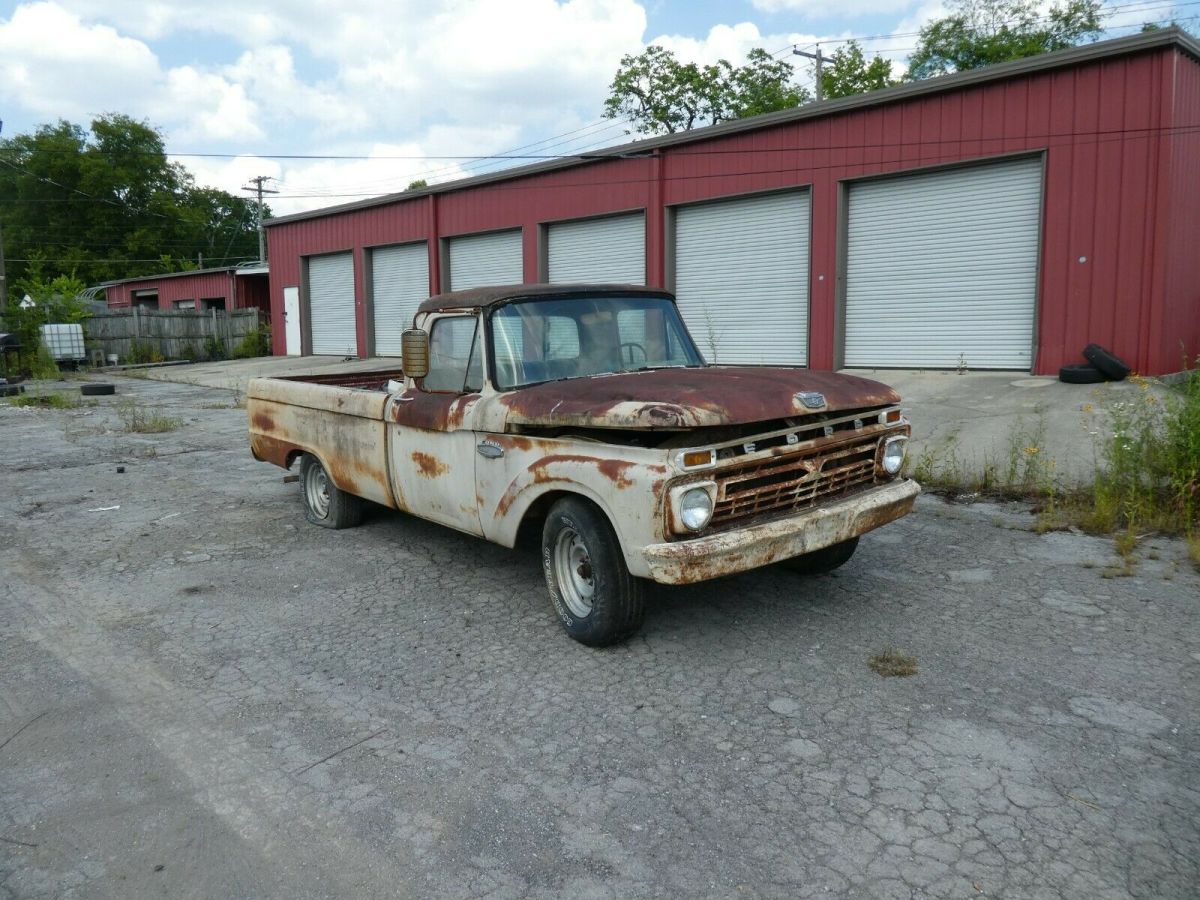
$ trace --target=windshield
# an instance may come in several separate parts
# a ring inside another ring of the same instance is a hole
[[[546,381],[651,368],[703,365],[699,354],[683,326],[674,303],[666,298],[639,296],[532,300],[511,303],[493,312],[490,318],[496,388],[503,390]]]

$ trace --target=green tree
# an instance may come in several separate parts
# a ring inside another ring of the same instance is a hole
[[[794,69],[790,62],[776,59],[760,47],[749,51],[746,64],[740,67],[729,67],[725,85],[727,105],[724,118],[737,119],[798,106],[811,100],[811,95],[804,89],[793,83]]]
[[[40,355],[42,325],[82,322],[90,312],[86,303],[77,298],[86,285],[72,274],[47,277],[36,261],[23,279],[15,283],[14,290],[10,291],[8,307],[0,315],[0,330],[15,334],[21,346],[16,371],[8,371],[8,375],[26,374],[51,375],[52,371],[41,372],[38,365],[44,362]],[[27,307],[21,305],[22,298],[27,294],[34,303]],[[51,357],[48,370],[55,369]]]
[[[834,52],[830,62],[824,65],[822,71],[822,90],[824,99],[831,99],[864,93],[891,86],[900,82],[892,78],[892,63],[877,54],[868,62],[859,44],[852,40]]]
[[[0,141],[0,213],[10,280],[15,283],[27,277],[38,259],[45,278],[73,273],[90,285],[105,280],[181,269],[202,255],[216,265],[257,257],[256,216],[248,200],[209,188],[198,188],[189,172],[168,160],[162,135],[147,124],[117,113],[96,117],[87,130],[66,120],[40,126],[36,131]]]
[[[1046,10],[1039,0],[952,0],[950,15],[929,23],[920,30],[917,48],[910,57],[906,79],[916,80],[1022,58],[1065,48],[1096,39],[1101,33],[1101,0],[1058,0]]]
[[[633,132],[641,134],[675,133],[701,126],[796,106],[810,99],[808,92],[791,82],[794,69],[790,62],[775,59],[762,49],[750,50],[745,66],[735,66],[723,59],[712,65],[680,62],[672,52],[653,44],[640,54],[623,56],[603,109],[605,118],[629,118]]]
[[[422,189],[428,187],[427,179],[419,178],[410,182],[407,186],[405,190],[410,191]]]

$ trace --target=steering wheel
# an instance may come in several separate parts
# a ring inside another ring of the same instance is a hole
[[[635,348],[640,351],[643,357],[643,364],[648,363],[648,353],[642,344],[635,342],[624,342],[619,344],[619,351],[624,359],[624,351],[626,347]],[[633,365],[634,361],[632,348],[629,354],[629,364]]]

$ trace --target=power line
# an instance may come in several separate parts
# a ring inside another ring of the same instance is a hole
[[[36,262],[57,263],[117,264],[144,263],[151,263],[162,264],[161,258],[132,259],[123,257],[102,259],[83,256],[61,257],[56,258],[39,256],[31,258],[9,258],[10,262],[32,263]],[[220,260],[250,261],[254,258],[247,256],[236,256],[234,257],[218,257],[210,258],[209,262]],[[182,274],[188,270],[183,270],[178,273],[154,273],[157,274]],[[143,276],[128,276],[132,278]]]
[[[1120,140],[1150,138],[1156,131],[1178,135],[1200,133],[1200,125],[1138,129],[1124,129],[1105,132],[1066,132],[1059,134],[1007,135],[992,137],[962,137],[920,141],[792,147],[762,148],[713,152],[734,155],[762,155],[768,153],[821,153],[836,150],[910,148],[924,150],[943,144],[1003,145],[1017,138],[1032,142],[1048,140],[1054,137],[1086,137],[1091,139],[1077,143],[1105,143]],[[690,175],[664,175],[662,181],[677,183],[735,176],[764,175],[792,173],[798,170],[809,172],[868,165],[863,162],[842,161],[819,165],[794,163],[777,168],[743,169],[733,173],[721,172]],[[488,190],[507,191],[566,189],[585,187],[647,184],[659,180],[655,175],[636,178],[566,181],[550,185],[495,182],[486,186]],[[330,199],[328,195],[280,194],[283,199]],[[372,192],[336,195],[344,197],[386,198],[390,195]],[[979,156],[1001,151],[999,146],[994,150],[981,150]],[[1040,147],[1034,145],[1029,152],[1036,152]]]
[[[670,155],[675,158],[713,156],[727,156],[751,154],[758,156],[775,153],[820,152],[863,149],[901,149],[913,147],[928,147],[933,145],[1012,140],[1018,137],[1028,141],[1046,141],[1057,138],[1095,139],[1095,141],[1114,140],[1132,136],[1149,137],[1156,134],[1168,135],[1189,134],[1200,131],[1200,125],[1180,125],[1176,126],[1149,126],[1137,128],[1053,131],[984,138],[959,137],[945,138],[925,138],[908,141],[897,141],[766,147],[751,149],[674,149]],[[530,155],[524,159],[550,161],[577,159],[598,162],[623,160],[622,156],[613,155],[566,154],[562,155]],[[33,203],[55,203],[88,202],[73,198],[21,198],[14,202]],[[280,193],[281,199],[318,198],[325,195],[321,192],[311,193]],[[347,193],[333,196],[379,196],[377,190],[369,193]],[[696,140],[717,139],[697,136]],[[678,176],[682,178],[711,176]],[[644,157],[625,157],[626,160]]]

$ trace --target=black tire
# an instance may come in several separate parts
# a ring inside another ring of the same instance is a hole
[[[1102,372],[1090,364],[1069,364],[1062,367],[1059,374],[1060,381],[1072,384],[1093,384],[1105,382],[1106,378]]]
[[[13,385],[5,384],[0,386],[0,397],[5,397],[16,396],[24,392],[24,387],[20,385]]]
[[[813,575],[828,573],[840,567],[851,559],[859,543],[859,538],[855,537],[845,541],[783,561],[780,565],[798,574]]]
[[[332,529],[355,527],[361,523],[363,512],[363,499],[337,488],[330,479],[319,459],[308,453],[301,457],[299,473],[302,496],[306,519],[312,524]]]
[[[111,383],[89,383],[81,385],[80,390],[82,396],[106,396],[115,394],[115,385]]]
[[[1083,356],[1109,380],[1118,381],[1125,379],[1131,372],[1130,367],[1114,354],[1099,345],[1091,343],[1083,351]]]
[[[616,534],[604,514],[591,503],[581,498],[568,497],[556,502],[543,526],[542,553],[545,580],[556,613],[563,628],[572,639],[593,647],[612,645],[628,638],[640,628],[644,617],[645,582],[629,574]]]

